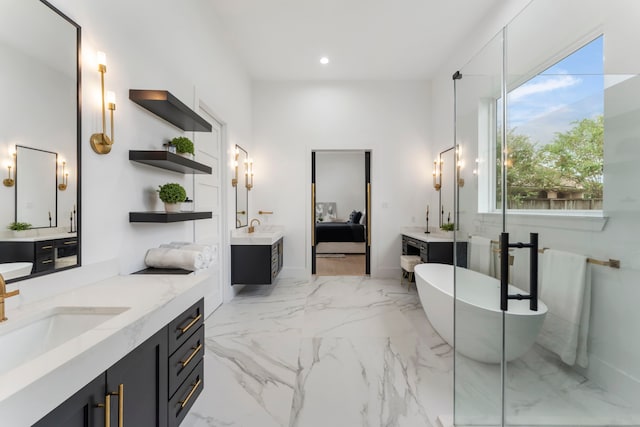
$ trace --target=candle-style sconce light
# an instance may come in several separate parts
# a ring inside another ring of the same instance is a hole
[[[238,161],[240,152],[238,147],[237,146],[234,150],[234,159],[233,163],[234,169],[234,176],[232,179],[232,185],[233,187],[237,187],[238,181]]]
[[[68,181],[68,177],[69,173],[66,170],[66,161],[61,161],[62,166],[60,180],[60,184],[59,182],[58,186],[59,191],[64,191],[67,189]]]
[[[112,92],[108,92],[105,100],[105,94],[104,75],[107,69],[106,62],[106,56],[103,51],[97,53],[98,68],[101,78],[101,99],[102,121],[102,133],[95,133],[91,135],[90,142],[94,151],[99,154],[107,154],[111,151],[111,147],[114,141],[114,112],[116,107],[115,102],[115,93]],[[106,133],[106,109],[110,110],[111,132],[110,138]]]
[[[251,190],[253,187],[254,182],[253,181],[254,176],[253,167],[253,160],[248,158],[245,162],[245,185],[247,189],[247,190]]]
[[[456,152],[456,177],[458,185],[460,188],[464,187],[465,182],[462,176],[461,172],[464,166],[464,161],[462,157],[462,146],[457,144],[455,154]]]
[[[8,176],[3,181],[3,185],[7,187],[13,187],[15,184],[15,168],[14,170],[15,164],[15,158],[16,154],[14,150],[10,152],[11,159],[8,163],[7,161]],[[14,169],[13,176],[12,173],[12,169]]]
[[[436,191],[439,191],[441,188],[442,175],[442,171],[443,161],[441,160],[436,159],[435,161],[434,159],[433,180],[433,186]]]

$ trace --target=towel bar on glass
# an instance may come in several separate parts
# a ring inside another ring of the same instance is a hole
[[[619,269],[620,267],[620,260],[609,259],[608,261],[604,261],[592,258],[587,258],[587,263],[589,263],[603,266],[607,266],[613,268]],[[544,253],[544,251],[549,249],[551,248],[542,248],[537,251],[540,253]]]

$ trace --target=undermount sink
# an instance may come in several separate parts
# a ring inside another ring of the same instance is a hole
[[[0,375],[53,349],[103,323],[117,315],[126,311],[129,307],[55,307],[27,318],[19,319],[0,324]]]

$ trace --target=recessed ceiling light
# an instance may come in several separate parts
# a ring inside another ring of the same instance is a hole
[[[322,57],[320,58],[320,62],[322,65],[326,65],[330,62],[328,57]]]

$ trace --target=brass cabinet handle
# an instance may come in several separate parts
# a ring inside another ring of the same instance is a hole
[[[188,357],[185,361],[182,361],[180,362],[183,368],[186,367],[195,356],[202,348],[202,344],[197,345],[199,346],[193,348],[193,351]]]
[[[118,427],[124,427],[124,384],[119,384],[117,392],[113,392],[109,393],[109,396],[118,396]]]
[[[54,261],[52,260],[45,260],[40,263],[45,264],[51,263]]]
[[[105,396],[105,403],[103,404],[98,404],[97,407],[103,408],[105,409],[105,413],[104,420],[105,427],[110,427],[110,416],[111,408],[110,404],[111,396],[109,394]]]
[[[53,247],[52,245],[48,245],[46,246],[42,246],[41,248],[42,250],[47,249],[52,249]]]
[[[196,383],[193,384],[191,390],[185,399],[179,402],[181,406],[181,408],[184,408],[188,403],[197,389],[200,385],[202,381],[199,377]]]
[[[268,215],[273,214],[273,211],[266,211],[260,210],[257,212],[261,215]]]
[[[178,330],[182,333],[184,333],[188,331],[197,321],[201,319],[202,315],[203,314],[199,314],[194,318],[185,326],[181,328],[178,328]]]
[[[68,241],[63,243],[66,245],[77,244],[77,241]]]

